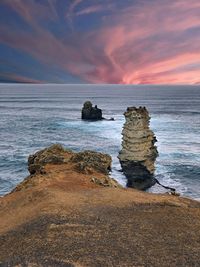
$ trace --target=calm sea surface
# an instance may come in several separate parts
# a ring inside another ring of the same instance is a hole
[[[200,200],[200,86],[151,86],[79,85],[2,85],[0,87],[0,195],[6,194],[28,175],[27,168],[27,158],[29,154],[55,143],[61,143],[66,147],[78,151],[88,149],[108,153],[113,157],[113,170],[111,175],[125,186],[126,180],[121,171],[117,156],[121,146],[121,132],[124,121],[123,113],[128,106],[146,106],[151,114],[151,126],[158,140],[159,157],[156,164],[156,177],[161,183],[174,187],[182,194]],[[80,120],[80,112],[83,104],[88,99],[102,108],[104,117],[115,117],[116,121],[85,122]],[[152,192],[163,192],[157,185],[148,190]]]

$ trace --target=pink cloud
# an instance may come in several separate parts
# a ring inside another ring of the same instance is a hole
[[[194,72],[189,71],[187,76],[185,72],[182,76],[177,74],[176,69],[181,66],[193,63],[200,63],[200,49],[198,46],[200,39],[200,35],[194,35],[192,38],[187,36],[186,30],[200,26],[200,21],[198,18],[200,8],[197,4],[193,9],[190,4],[184,5],[178,10],[174,9],[173,1],[168,1],[163,4],[163,1],[154,1],[153,6],[149,4],[144,7],[135,7],[123,10],[123,12],[112,17],[113,23],[105,27],[96,34],[97,42],[101,43],[104,48],[104,52],[111,63],[117,76],[116,83],[144,83],[144,77],[154,77],[154,79],[146,79],[147,83],[193,83],[197,79],[192,79],[192,72],[196,76],[200,69]],[[98,68],[96,75],[100,76],[103,72],[102,82],[112,81],[109,76],[113,69],[104,73],[107,67],[97,64]],[[165,72],[170,70],[175,73],[172,80],[173,75]],[[93,72],[91,76],[95,76]]]
[[[35,29],[34,33],[26,33],[22,31],[17,33],[8,31],[7,27],[0,27],[0,42],[4,43],[29,54],[41,61],[44,64],[50,64],[55,65],[67,72],[77,76],[90,83],[112,83],[133,84],[154,83],[159,84],[176,83],[174,84],[185,83],[191,84],[198,83],[200,72],[200,49],[199,45],[200,41],[200,5],[198,0],[190,0],[170,1],[157,0],[138,2],[138,4],[122,8],[121,10],[113,9],[111,13],[103,18],[101,25],[98,29],[82,33],[74,31],[65,38],[59,39],[46,29],[40,26],[38,19],[47,11],[46,16],[52,14],[57,15],[55,5],[50,5],[47,7],[42,7],[31,0],[24,1],[16,0],[7,0],[9,5],[29,23]],[[88,14],[103,10],[102,5],[88,6],[80,9],[80,5],[84,0],[75,0],[69,7],[67,13],[68,20],[72,22],[73,16],[76,15],[81,19]],[[197,68],[193,69],[189,68],[192,64],[196,64]],[[75,10],[79,7],[79,11]],[[194,30],[194,34],[190,33]]]
[[[17,13],[28,23],[35,28],[38,24],[38,20],[42,19],[44,20],[45,19],[54,20],[58,18],[58,15],[55,6],[55,0],[47,0],[47,5],[43,5],[41,2],[37,2],[33,0],[25,0],[27,1],[21,0],[1,0],[4,4],[10,7]]]

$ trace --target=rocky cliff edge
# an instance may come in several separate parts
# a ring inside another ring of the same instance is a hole
[[[9,194],[0,199],[0,266],[27,266],[31,267],[42,266],[128,266],[200,266],[200,249],[199,243],[200,237],[200,203],[184,198],[167,195],[157,195],[131,189],[122,188],[117,182],[108,176],[111,165],[111,156],[90,151],[77,153],[65,149],[59,145],[54,145],[49,148],[42,150],[29,157],[28,164],[30,175]]]

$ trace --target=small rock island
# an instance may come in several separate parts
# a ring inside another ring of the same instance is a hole
[[[126,121],[123,128],[122,133],[123,138],[122,145],[122,149],[119,153],[118,157],[120,161],[123,171],[128,180],[127,186],[139,189],[144,190],[154,185],[156,181],[153,176],[155,168],[155,161],[158,154],[157,147],[155,146],[156,138],[154,134],[149,127],[150,117],[148,112],[145,107],[138,107],[140,108],[132,107],[128,107],[126,112],[124,114]]]
[[[93,107],[92,103],[90,101],[86,101],[83,106],[82,110],[81,115],[82,120],[93,121],[104,120],[108,121],[112,121],[116,120],[112,117],[108,119],[109,118],[104,118],[102,115],[102,111],[101,109],[96,106],[98,105],[96,105]]]
[[[82,111],[82,120],[100,120],[105,119],[102,116],[102,110],[97,107],[97,105],[96,105],[93,107],[92,103],[90,101],[86,101],[83,106]]]

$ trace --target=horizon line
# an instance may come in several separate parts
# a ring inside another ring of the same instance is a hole
[[[71,83],[73,84],[67,83],[27,83],[11,82],[1,83],[0,81],[0,85],[34,85],[67,85],[71,85],[75,86],[79,85],[96,86],[200,86],[200,84],[166,84],[113,84],[107,83],[109,84],[103,83]]]

